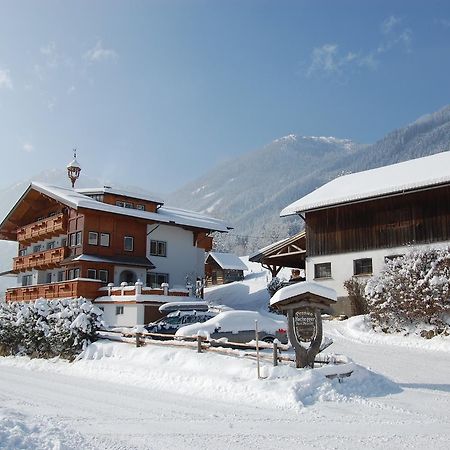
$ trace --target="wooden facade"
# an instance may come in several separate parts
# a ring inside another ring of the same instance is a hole
[[[414,192],[407,192],[397,195],[355,203],[348,204],[307,212],[305,217],[306,221],[306,242],[307,256],[327,255],[383,248],[391,248],[408,245],[426,244],[450,240],[450,185],[445,185]]]
[[[59,234],[63,234],[67,232],[67,215],[62,212],[40,220],[17,229],[17,241],[22,245],[27,245],[34,241],[47,238]]]
[[[219,285],[230,283],[236,281],[240,281],[244,279],[244,270],[222,268],[210,255],[208,257],[205,263],[205,280],[206,286]]]
[[[76,297],[94,298],[98,296],[98,289],[103,285],[99,282],[94,280],[69,280],[58,283],[51,283],[8,289],[6,293],[6,301],[33,301],[39,298],[53,299],[58,298],[78,298]]]

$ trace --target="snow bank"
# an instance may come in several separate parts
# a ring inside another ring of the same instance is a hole
[[[429,351],[439,351],[450,352],[450,336],[436,336],[431,339],[424,339],[419,336],[411,334],[405,335],[405,333],[385,333],[374,331],[368,315],[352,317],[342,322],[324,322],[324,329],[326,334],[331,336],[340,335],[346,338],[360,343],[406,347],[411,348],[421,349]]]
[[[81,435],[66,428],[61,428],[50,423],[46,420],[41,420],[23,415],[0,406],[0,448],[4,450],[60,450],[66,448],[93,448],[92,443],[85,440]]]
[[[65,374],[102,380],[112,383],[124,384],[166,392],[186,394],[211,401],[222,401],[230,403],[254,405],[264,408],[297,410],[317,402],[368,402],[369,398],[400,392],[396,384],[356,364],[349,363],[348,369],[353,371],[352,376],[339,383],[337,379],[331,380],[324,376],[332,369],[328,366],[321,369],[296,369],[292,366],[284,365],[276,367],[262,361],[261,373],[265,380],[257,380],[256,362],[253,360],[209,353],[196,354],[194,350],[183,348],[172,348],[149,345],[141,348],[136,348],[128,344],[104,341],[99,341],[89,346],[80,360],[73,363],[55,359],[51,361],[14,357],[2,358],[0,364],[11,365],[34,371],[54,371]]]
[[[219,305],[225,305],[234,309],[263,311],[267,311],[270,297],[266,287],[271,277],[269,271],[263,269],[259,263],[248,262],[248,256],[245,257],[240,257],[241,261],[247,266],[248,270],[244,272],[244,280],[227,284],[205,288],[205,300],[212,304]]]

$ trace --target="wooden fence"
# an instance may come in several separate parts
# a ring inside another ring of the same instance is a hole
[[[219,340],[210,339],[200,336],[177,336],[169,334],[165,334],[144,332],[129,332],[101,330],[99,334],[101,338],[116,341],[132,344],[137,347],[141,347],[147,344],[152,345],[189,348],[196,349],[198,353],[208,352],[212,352],[230,356],[243,357],[255,359],[256,358],[263,360],[272,362],[273,366],[277,366],[280,363],[295,363],[295,358],[287,356],[282,356],[280,352],[289,350],[292,346],[282,344],[275,341],[274,343],[259,342],[255,340],[255,344],[249,343],[241,343]],[[329,357],[323,358],[316,358],[315,363],[320,364],[327,364],[331,362]],[[273,351],[271,356],[266,353],[261,354],[259,350],[269,349]],[[334,360],[335,364],[340,362]],[[255,349],[255,353],[250,351]]]

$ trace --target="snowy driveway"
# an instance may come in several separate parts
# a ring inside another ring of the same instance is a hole
[[[335,339],[333,351],[347,354],[360,364],[388,377],[398,384],[396,390],[383,392],[388,384],[380,377],[373,380],[365,395],[346,397],[338,394],[341,386],[331,384],[325,394],[308,397],[306,389],[282,393],[273,380],[249,381],[232,371],[240,364],[247,370],[254,370],[251,362],[213,355],[197,355],[189,350],[177,350],[173,355],[167,356],[168,350],[147,349],[160,366],[167,362],[166,371],[156,372],[149,363],[135,358],[136,352],[129,356],[136,366],[131,367],[125,353],[92,361],[81,361],[71,365],[63,362],[31,361],[20,358],[0,358],[0,448],[55,449],[90,449],[96,448],[119,449],[208,449],[351,448],[447,448],[450,441],[450,351],[394,346],[368,338],[364,344],[359,334],[347,329],[344,323],[326,325],[327,333]],[[291,397],[293,392],[299,397],[286,399],[286,405],[299,400],[299,409],[283,407],[283,398],[274,409],[263,398]],[[216,382],[214,369],[218,373],[227,372],[225,378],[217,378],[216,391],[201,376]],[[225,362],[228,366],[216,367]],[[162,382],[156,381],[159,374]]]

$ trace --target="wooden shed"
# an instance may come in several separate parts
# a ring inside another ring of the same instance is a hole
[[[242,261],[237,255],[231,253],[209,252],[206,258],[205,265],[206,286],[225,284],[235,281],[241,281],[244,277],[244,270],[248,270],[247,266]]]

